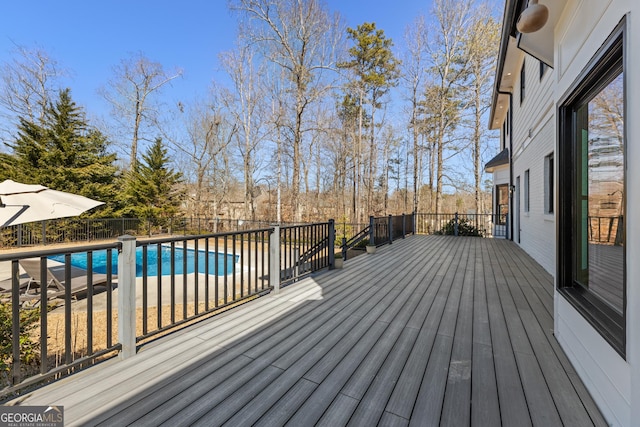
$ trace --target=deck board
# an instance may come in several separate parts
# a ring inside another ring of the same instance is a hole
[[[475,253],[475,247],[471,247],[468,253],[469,255],[466,261],[466,266],[460,265],[459,272],[465,266],[461,293],[459,299],[459,307],[452,352],[447,381],[444,404],[442,412],[441,425],[449,425],[453,426],[470,425],[471,408],[469,404],[471,397],[472,348],[473,342],[472,336],[473,322],[473,292]]]
[[[314,425],[381,425],[386,426],[431,425],[515,426],[520,425],[605,425],[604,420],[553,335],[553,284],[551,276],[514,244],[505,240],[439,236],[414,236],[380,248],[377,253],[348,259],[344,269],[320,273],[282,289],[278,296],[265,296],[143,346],[138,355],[127,360],[111,360],[20,397],[24,405],[64,404],[66,425]]]
[[[519,375],[514,353],[498,291],[498,283],[500,263],[494,253],[490,253],[488,241],[482,243],[490,269],[489,275],[485,275],[490,328],[497,387],[498,387],[498,399],[500,403],[501,420],[503,425],[524,426],[532,425],[521,380]]]

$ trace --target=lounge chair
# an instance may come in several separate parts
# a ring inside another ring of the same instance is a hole
[[[12,288],[12,280],[13,279],[10,278],[0,281],[0,295],[5,294],[11,294]],[[29,286],[32,280],[31,277],[25,274],[21,274],[19,277],[19,288],[21,293],[25,291]]]
[[[47,266],[47,270],[46,285],[42,285],[43,281],[40,278],[40,259],[25,259],[20,261],[20,265],[31,278],[29,283],[21,297],[21,301],[26,302],[39,299],[42,288],[46,289],[47,295],[47,299],[64,297],[67,285],[65,278],[65,265]],[[71,295],[75,300],[81,294],[88,290],[88,280],[87,271],[83,269],[75,267],[71,267],[71,280],[69,285],[71,288]],[[108,286],[107,275],[105,274],[94,273],[92,276],[93,287],[104,287]],[[112,274],[112,280],[117,277]]]

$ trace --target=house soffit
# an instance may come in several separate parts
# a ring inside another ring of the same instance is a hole
[[[513,93],[525,52],[553,67],[554,49],[554,33],[556,25],[566,5],[567,0],[539,0],[539,4],[544,4],[549,10],[549,19],[543,28],[535,33],[521,34],[515,28],[521,11],[527,7],[527,0],[508,0],[505,9],[505,15],[503,19],[509,19],[511,22],[503,22],[503,44],[506,40],[506,47],[501,51],[502,56],[497,63],[502,67],[496,70],[496,78],[500,80],[495,84],[493,103],[491,110],[489,129],[499,129],[504,121],[509,105],[509,98],[508,93]],[[506,36],[505,31],[509,31],[508,40]]]

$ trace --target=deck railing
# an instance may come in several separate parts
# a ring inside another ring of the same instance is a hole
[[[284,285],[297,280],[302,276],[329,266],[333,264],[333,249],[335,232],[333,220],[328,222],[308,225],[299,225],[279,227],[280,232],[281,254],[281,265],[280,269],[282,273],[281,280]]]
[[[472,214],[450,213],[433,214],[427,213],[418,213],[416,216],[416,234],[423,234],[468,235],[474,235],[484,237],[506,237],[507,233],[506,222],[502,214]]]
[[[403,238],[408,234],[413,234],[414,230],[414,214],[402,215],[383,217],[370,217],[370,229],[369,245],[381,246],[382,245],[392,243],[394,239]]]
[[[138,240],[132,236],[121,236],[116,243],[76,246],[72,248],[36,250],[15,254],[0,254],[0,265],[8,266],[11,278],[0,283],[6,292],[0,293],[1,315],[8,316],[11,330],[1,337],[10,341],[11,354],[0,360],[2,387],[0,401],[32,385],[70,373],[119,353],[122,358],[134,356],[139,345],[151,338],[269,292],[279,292],[279,287],[293,283],[302,276],[326,268],[333,268],[335,231],[333,220],[326,223],[291,226],[275,226],[243,231]],[[28,259],[38,259],[38,273],[22,274],[20,268]],[[83,269],[72,265],[77,263],[77,258],[85,263]],[[51,261],[55,255],[59,262]]]
[[[271,222],[263,221],[251,221],[236,219],[206,218],[193,217],[191,218],[170,218],[153,220],[126,218],[104,219],[92,219],[68,218],[51,220],[0,228],[0,248],[25,247],[58,243],[85,242],[113,239],[125,234],[143,237],[174,235],[190,236],[251,230],[269,227]],[[405,221],[414,215],[404,215],[405,222],[400,222],[403,215],[393,216],[392,233],[396,236],[402,235],[399,227],[403,224],[409,227],[417,226],[416,232],[422,234],[448,233],[452,228],[451,224],[455,219],[456,213],[433,214],[427,213],[419,213],[415,215],[415,223]],[[506,237],[506,215],[501,206],[500,214],[458,214],[459,220],[472,225],[485,237]],[[618,217],[608,218],[590,217],[591,234],[602,240],[606,228],[609,232],[616,229]],[[340,239],[345,238],[348,242],[363,229],[372,224],[336,223],[336,237]],[[389,234],[388,217],[376,217],[374,221],[374,240],[381,242],[387,242]],[[279,223],[283,226],[298,226],[298,224]]]
[[[589,241],[594,243],[619,245],[623,244],[622,237],[624,234],[624,224],[623,215],[618,216],[589,216],[588,221]]]
[[[342,238],[341,249],[343,259],[347,259],[349,250],[362,245],[380,246],[391,243],[398,238],[404,238],[406,235],[414,233],[414,222],[415,214],[408,215],[402,214],[402,215],[383,217],[370,217],[369,224],[365,226],[356,232],[352,232],[352,236],[348,239],[345,237]]]
[[[55,378],[92,363],[101,357],[113,353],[122,347],[113,334],[117,323],[114,309],[113,290],[116,279],[111,267],[111,258],[116,257],[120,248],[119,243],[77,246],[62,253],[54,249],[0,255],[0,261],[10,266],[11,276],[9,283],[9,292],[0,294],[2,323],[11,325],[11,332],[2,329],[3,349],[11,349],[11,355],[3,353],[1,362],[5,369],[0,372],[3,389],[0,397],[18,389],[27,387],[48,378]],[[106,260],[105,269],[99,281],[92,272],[94,255],[102,251]],[[80,270],[72,266],[70,258],[76,254],[83,254],[87,264],[86,270]],[[20,264],[31,258],[35,271],[30,271],[30,275],[20,274]],[[62,256],[64,261],[54,270],[48,262],[50,256]],[[96,309],[95,302],[101,290],[103,296],[100,310]],[[72,304],[80,293],[83,298],[82,307]],[[65,284],[83,282],[83,288],[79,290]],[[55,302],[49,298],[56,296]],[[31,293],[34,288],[39,291]]]

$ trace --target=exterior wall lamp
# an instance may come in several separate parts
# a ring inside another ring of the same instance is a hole
[[[517,28],[520,33],[531,33],[540,30],[547,22],[549,14],[548,8],[544,5],[538,4],[538,0],[530,0],[527,9],[524,10],[520,16],[516,25]]]

